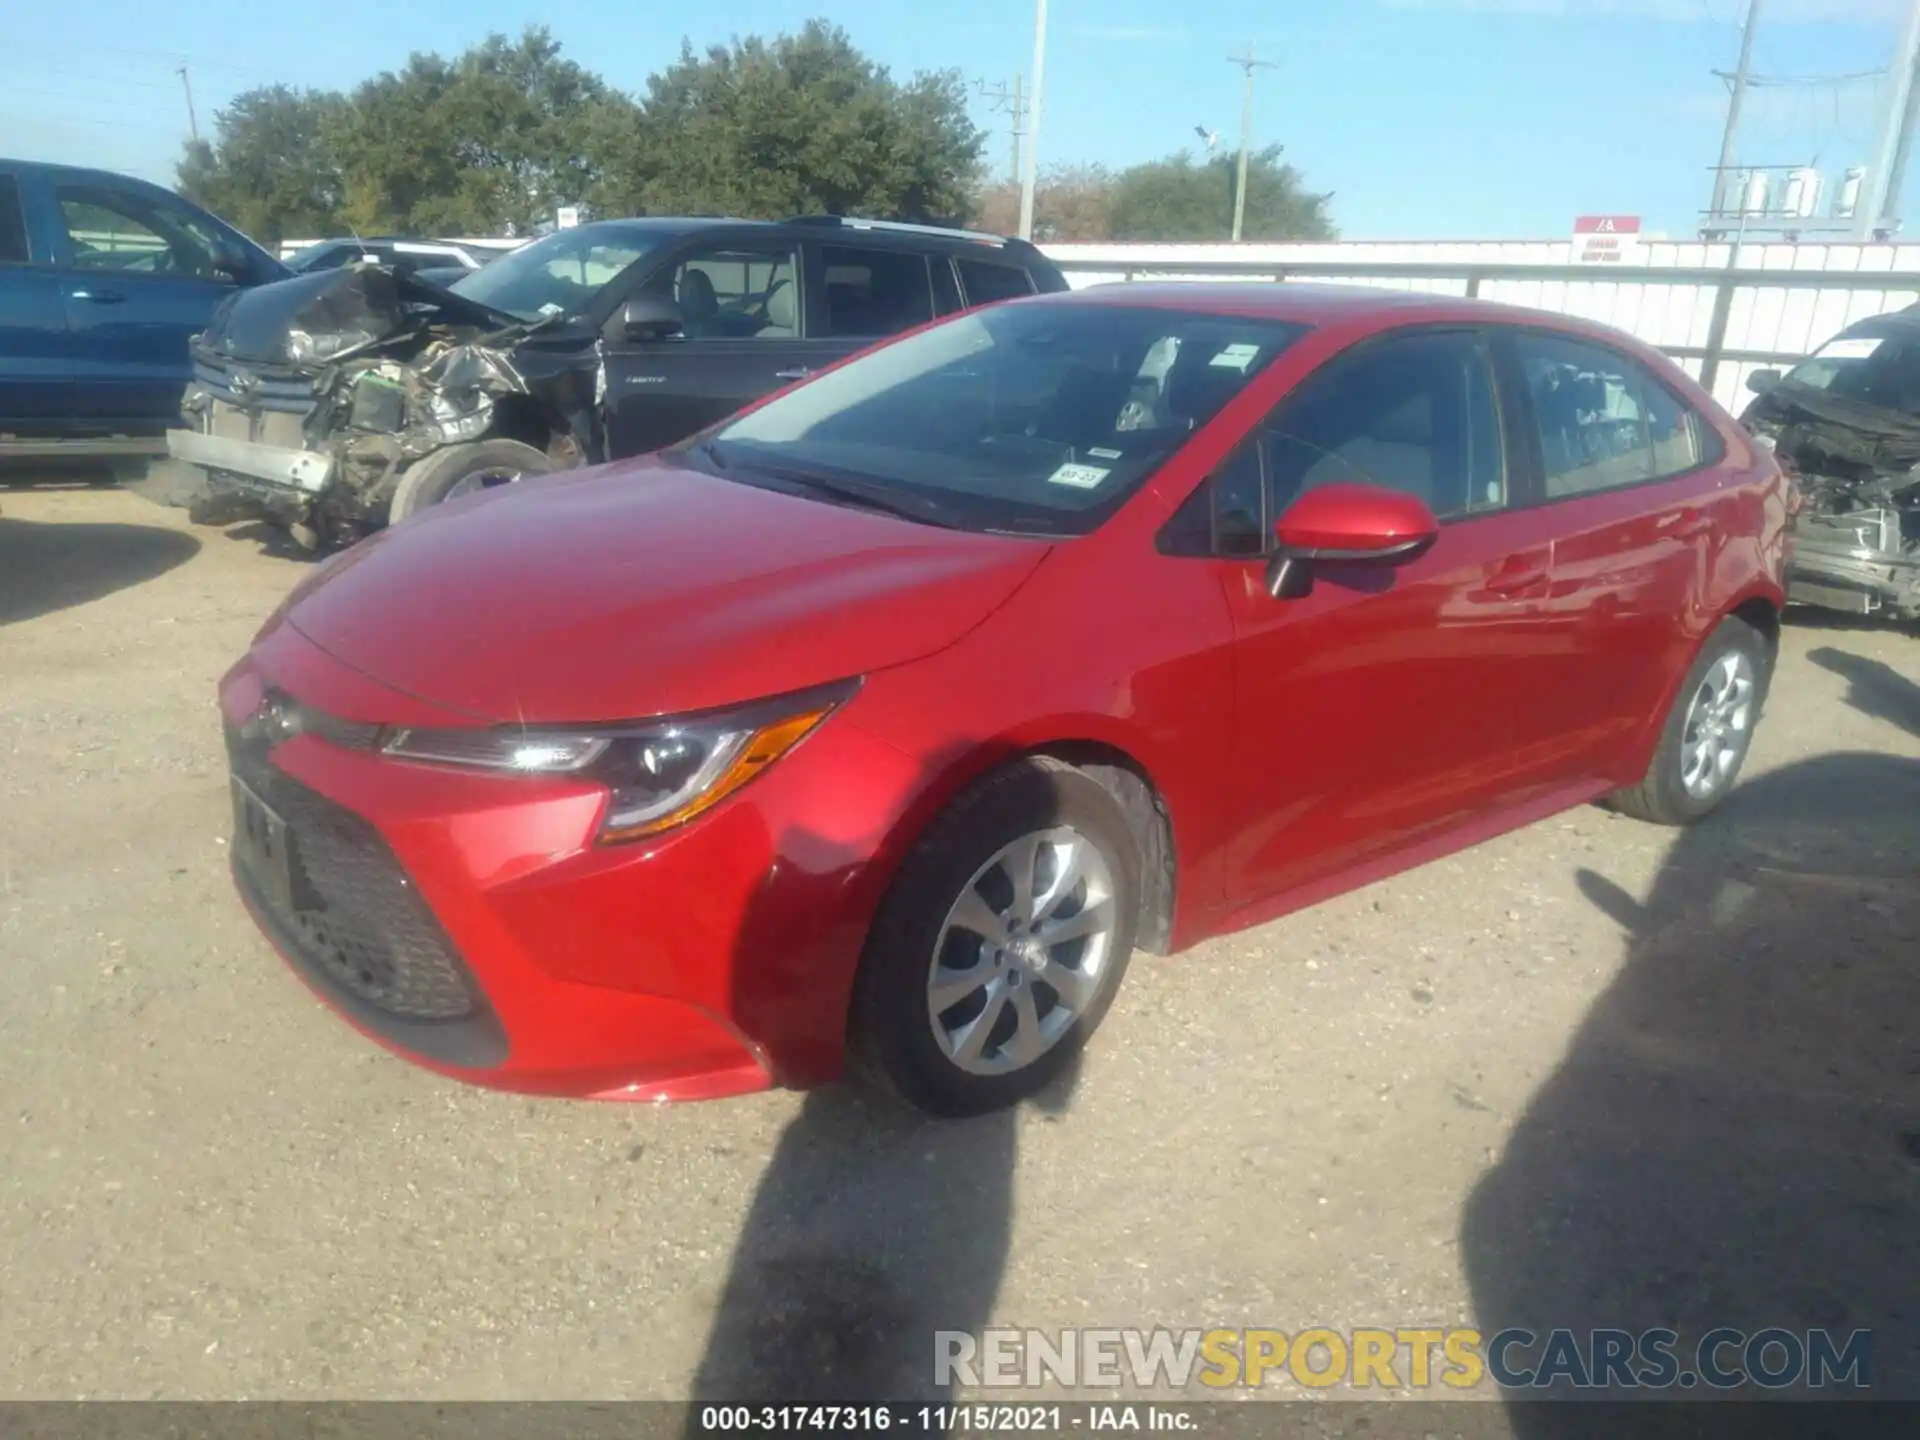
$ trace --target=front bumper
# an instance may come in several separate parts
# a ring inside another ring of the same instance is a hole
[[[1860,614],[1871,614],[1884,609],[1899,614],[1920,612],[1920,557],[1903,550],[1899,513],[1889,509],[1838,515],[1803,514],[1797,523],[1788,591],[1789,602]]]
[[[884,868],[873,863],[911,794],[917,772],[905,757],[836,717],[765,775],[699,820],[642,845],[595,846],[604,792],[574,779],[505,779],[399,761],[302,733],[251,759],[236,752],[235,770],[284,815],[300,865],[317,855],[305,912],[296,914],[241,869],[235,878],[252,914],[308,986],[366,1035],[418,1064],[467,1081],[528,1093],[616,1099],[697,1099],[834,1079],[843,1064],[847,1003]],[[222,682],[221,707],[230,732],[238,731],[274,688],[340,718],[390,724],[459,724],[460,718],[375,684],[327,656],[281,623]],[[338,957],[359,955],[369,971],[431,962],[436,975],[362,981]],[[332,925],[338,954],[316,953],[310,932]],[[349,859],[328,860],[327,848],[358,829]],[[327,824],[324,843],[303,846],[301,830]]]
[[[194,465],[220,476],[230,476],[265,485],[293,496],[311,497],[320,493],[332,479],[335,461],[331,455],[305,450],[298,450],[185,429],[167,431],[167,450],[172,459]]]

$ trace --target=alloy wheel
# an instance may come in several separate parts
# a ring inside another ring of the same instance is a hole
[[[1709,800],[1727,787],[1751,740],[1756,690],[1755,670],[1745,652],[1732,649],[1716,660],[1700,683],[1690,703],[1682,736],[1681,781],[1688,795],[1696,800]]]
[[[1113,873],[1099,848],[1072,827],[1056,827],[1023,835],[1003,846],[974,873],[950,908],[936,940],[927,985],[928,1015],[940,1050],[961,1070],[978,1075],[1002,1075],[1026,1068],[1052,1049],[1096,1002],[1112,969],[1116,920]]]

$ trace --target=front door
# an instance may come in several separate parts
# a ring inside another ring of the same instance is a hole
[[[1476,330],[1418,330],[1363,343],[1308,377],[1265,423],[1267,525],[1306,489],[1332,482],[1377,484],[1417,495],[1442,522],[1438,539],[1426,553],[1401,565],[1320,565],[1312,593],[1300,599],[1272,599],[1258,563],[1230,566],[1225,579],[1237,629],[1235,751],[1243,832],[1228,884],[1229,901],[1247,904],[1418,843],[1511,803],[1525,782],[1512,757],[1538,682],[1535,622],[1552,554],[1544,523],[1535,511],[1519,507],[1487,341]]]
[[[141,191],[99,183],[61,183],[54,190],[64,252],[58,257],[69,347],[74,360],[74,417],[86,424],[153,428],[176,420],[190,374],[189,339],[205,328],[219,302],[236,287],[219,269],[216,236],[192,211]]]
[[[27,223],[27,198],[14,175],[0,172],[0,430],[34,431],[60,427],[70,418],[73,395],[69,343],[58,275],[44,250],[38,254]]]
[[[619,333],[618,314],[610,323],[606,349],[609,452],[614,458],[647,453],[676,442],[804,375],[822,363],[816,346],[803,336],[801,284],[797,248],[788,242],[715,244],[683,255],[656,270],[642,284],[641,293],[658,294],[677,302],[685,322],[680,335],[636,342]]]

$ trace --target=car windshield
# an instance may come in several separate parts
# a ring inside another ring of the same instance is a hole
[[[1144,307],[1018,300],[979,310],[877,351],[781,397],[719,431],[697,451],[729,476],[858,486],[910,513],[970,528],[1074,534],[1088,533],[1307,328],[1279,321]]]
[[[591,230],[583,227],[560,230],[493,260],[452,286],[460,295],[529,321],[578,314],[602,287],[667,237],[634,230]]]
[[[1855,333],[1832,340],[1789,372],[1786,381],[1848,400],[1905,413],[1920,413],[1920,328],[1903,328],[1878,334]]]

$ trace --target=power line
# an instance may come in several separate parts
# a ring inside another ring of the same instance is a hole
[[[1226,57],[1230,62],[1243,68],[1244,79],[1240,142],[1231,239],[1237,244],[1242,238],[1247,184],[1255,71],[1259,69],[1279,69],[1278,63],[1257,59],[1254,45],[1250,42],[1244,55]]]

